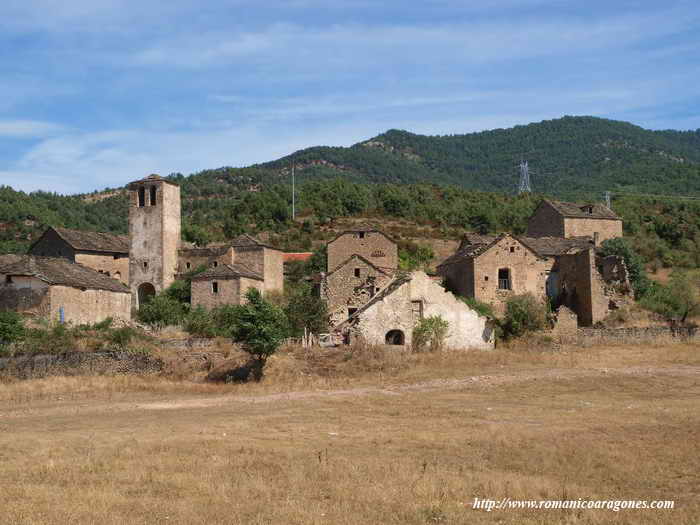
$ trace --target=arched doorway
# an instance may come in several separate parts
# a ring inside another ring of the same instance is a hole
[[[138,303],[139,307],[146,303],[154,296],[156,292],[154,286],[150,283],[142,283],[138,288]]]
[[[396,330],[391,330],[386,334],[385,339],[385,343],[388,345],[405,345],[405,337],[403,331],[394,329]]]

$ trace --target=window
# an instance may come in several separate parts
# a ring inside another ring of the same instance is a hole
[[[357,308],[348,308],[348,318],[357,312]]]
[[[219,293],[219,289],[218,282],[212,282],[212,291],[214,294],[218,294]]]
[[[114,254],[113,257],[114,260],[116,260],[120,258],[119,254]]]
[[[212,263],[212,267],[214,268],[218,267],[218,263],[217,261],[213,261]]]
[[[11,284],[13,282],[12,277],[13,276],[7,275],[5,279],[5,281],[7,284]]]
[[[364,239],[365,237],[365,232],[358,232],[358,235],[360,239]]]
[[[360,272],[360,268],[355,268],[354,271],[354,276],[356,277],[360,277],[361,273]]]
[[[150,189],[150,205],[154,207],[157,203],[156,196],[157,190],[155,186],[151,186]]]
[[[504,290],[511,290],[511,285],[510,270],[506,268],[498,270],[498,288]]]
[[[144,270],[148,269],[148,263],[149,262],[145,261],[142,263],[143,267]]]
[[[489,279],[488,275],[487,277],[486,275],[484,278],[485,281],[488,281]]]
[[[515,252],[515,248],[516,247],[512,246],[510,248],[510,253],[514,253]]]
[[[423,318],[423,302],[419,300],[420,301],[411,301],[412,313],[413,320],[416,321]]]
[[[189,269],[191,268],[191,264],[190,262],[186,262],[186,268]]]
[[[144,207],[145,205],[145,188],[141,186],[138,190],[138,207]]]

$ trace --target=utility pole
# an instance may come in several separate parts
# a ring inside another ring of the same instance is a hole
[[[525,192],[531,193],[530,175],[529,172],[528,162],[522,159],[519,165],[520,177],[518,193],[521,194]]]
[[[606,206],[610,209],[611,209],[611,196],[609,191],[606,191],[604,195],[605,197]]]
[[[295,218],[295,164],[293,161],[292,166],[292,219],[294,222]]]

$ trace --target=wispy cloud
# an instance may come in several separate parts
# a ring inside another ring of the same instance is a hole
[[[38,138],[59,133],[64,127],[55,123],[28,120],[0,120],[0,137],[29,138]]]

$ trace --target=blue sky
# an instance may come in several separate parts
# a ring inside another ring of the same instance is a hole
[[[624,120],[649,128],[700,129],[700,4],[696,1],[548,1],[532,0],[472,1],[268,0],[262,3],[243,0],[1,0],[0,9],[0,183],[27,191],[38,189],[68,193],[115,187],[149,173],[191,172],[228,165],[237,167],[270,160],[311,145],[350,145],[394,127],[425,134],[461,133],[522,124],[565,115],[593,115]]]

